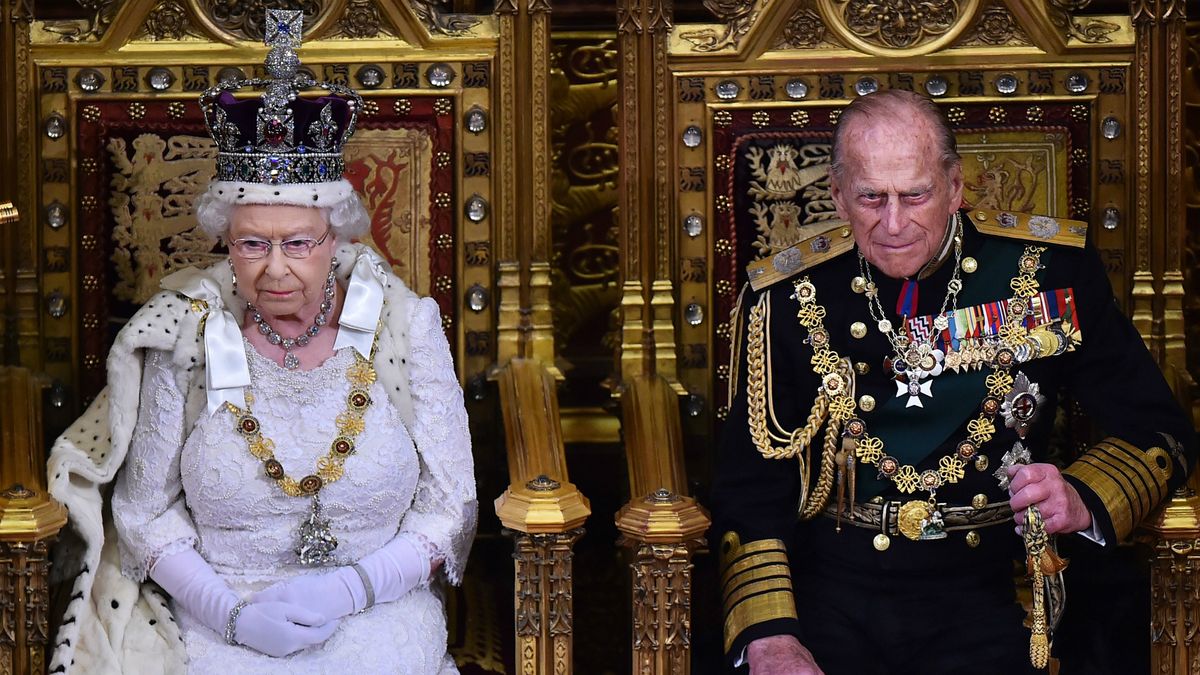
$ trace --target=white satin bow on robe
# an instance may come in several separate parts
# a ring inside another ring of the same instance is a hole
[[[160,286],[207,304],[206,316],[203,320],[204,332],[207,408],[210,415],[230,403],[240,407],[245,404],[245,387],[251,385],[246,353],[240,326],[234,316],[225,306],[219,283],[210,269],[193,268],[181,270],[164,278]],[[363,356],[369,359],[376,328],[382,311],[387,262],[365,247],[357,257],[349,279],[334,350],[349,346],[354,348]]]
[[[384,302],[384,287],[387,277],[388,263],[373,251],[364,247],[357,257],[346,288],[346,295],[339,320],[339,330],[334,346],[335,351],[343,347],[352,346],[365,358],[370,358],[372,346]]]

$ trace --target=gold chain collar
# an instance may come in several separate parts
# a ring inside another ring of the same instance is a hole
[[[795,298],[801,305],[796,317],[808,333],[807,340],[815,352],[809,361],[822,382],[821,395],[829,399],[828,408],[832,420],[845,426],[844,435],[854,443],[854,454],[859,462],[875,465],[881,476],[894,482],[900,493],[909,494],[921,489],[930,492],[930,502],[935,501],[936,490],[943,485],[957,483],[965,474],[966,462],[977,458],[976,469],[987,470],[986,457],[978,455],[981,446],[993,438],[996,428],[993,420],[1000,409],[1002,400],[1012,389],[1015,377],[1009,372],[1017,360],[1012,345],[1021,343],[1028,331],[1023,324],[1024,313],[1012,312],[999,330],[1000,346],[989,364],[993,371],[985,379],[989,394],[982,401],[978,416],[967,424],[968,437],[958,443],[954,452],[940,458],[938,469],[919,472],[912,464],[902,465],[898,459],[884,453],[883,440],[868,433],[866,423],[859,417],[848,379],[838,368],[843,358],[830,347],[829,332],[824,328],[825,307],[816,303],[816,289],[807,276],[794,282]],[[1021,307],[1029,307],[1029,300],[1039,291],[1036,276],[1045,247],[1029,245],[1018,260],[1018,274],[1010,280],[1013,301]]]
[[[274,457],[275,442],[262,434],[261,423],[252,413],[253,396],[247,386],[245,393],[245,407],[241,408],[231,403],[226,403],[226,409],[234,416],[236,431],[245,438],[250,454],[262,461],[266,475],[272,479],[287,496],[300,497],[315,496],[327,484],[335,482],[345,474],[344,462],[355,450],[355,438],[365,429],[364,416],[373,402],[368,390],[377,377],[373,361],[378,342],[378,330],[368,358],[353,350],[355,361],[346,371],[346,378],[351,384],[351,390],[346,399],[346,409],[336,417],[338,434],[333,440],[326,455],[318,459],[315,472],[297,480],[287,475],[282,464]]]

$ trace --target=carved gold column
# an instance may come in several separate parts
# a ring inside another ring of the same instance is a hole
[[[619,369],[621,378],[657,373],[665,377],[680,394],[686,393],[676,380],[675,312],[671,226],[674,219],[669,116],[672,110],[667,60],[672,8],[671,0],[621,0],[617,8],[620,102],[618,117],[620,158],[618,211],[620,231],[622,298],[620,306],[622,333]]]
[[[1162,337],[1161,364],[1169,382],[1182,399],[1187,397],[1194,383],[1187,369],[1184,317],[1184,254],[1186,234],[1186,206],[1184,198],[1184,166],[1182,152],[1184,146],[1182,81],[1185,69],[1184,57],[1186,24],[1185,4],[1183,0],[1158,0],[1134,2],[1134,20],[1138,30],[1138,64],[1142,63],[1143,38],[1147,38],[1153,97],[1158,108],[1152,110],[1151,127],[1155,143],[1151,148],[1158,152],[1150,157],[1155,199],[1162,209],[1161,216],[1154,219],[1154,234],[1160,237],[1155,246],[1162,257],[1161,289],[1162,301],[1161,327]]]
[[[0,354],[0,363],[17,363],[19,358],[18,336],[17,284],[16,280],[20,247],[19,242],[17,214],[13,202],[18,201],[19,188],[18,179],[20,160],[28,155],[28,148],[24,148],[18,137],[18,125],[26,124],[29,116],[28,86],[23,76],[28,68],[29,25],[32,20],[32,4],[21,0],[0,0],[0,90],[7,93],[0,97],[0,165],[7,168],[0,172],[0,203],[5,207],[0,215],[0,250]]]
[[[1135,236],[1131,318],[1155,358],[1161,360],[1160,341],[1155,334],[1154,317],[1154,299],[1155,295],[1151,237],[1152,228],[1163,202],[1155,198],[1157,185],[1154,158],[1161,155],[1162,146],[1154,141],[1162,135],[1157,132],[1156,120],[1161,106],[1155,104],[1157,97],[1151,95],[1152,90],[1156,91],[1154,49],[1158,32],[1157,22],[1153,10],[1157,0],[1133,0],[1132,7],[1136,38],[1134,71],[1135,91],[1135,204],[1134,216]]]
[[[660,544],[622,539],[622,543],[635,549],[632,570],[633,621],[632,651],[633,671],[639,675],[660,674],[685,675],[691,672],[691,559],[695,549],[703,544],[703,537],[672,544]],[[650,509],[671,504],[680,497],[665,490],[644,499]]]
[[[1183,69],[1182,49],[1186,15],[1183,0],[1132,0],[1131,17],[1136,37],[1134,72],[1135,86],[1136,151],[1135,166],[1135,261],[1132,318],[1156,358],[1169,375],[1184,363],[1182,303],[1183,293],[1181,265],[1184,209],[1182,198],[1182,106],[1180,85]],[[1155,290],[1161,284],[1162,308],[1155,308]]]
[[[1200,638],[1196,630],[1200,622],[1200,511],[1200,499],[1191,488],[1185,486],[1176,491],[1166,505],[1144,525],[1138,539],[1152,547],[1151,570],[1151,672],[1163,675],[1186,675],[1200,672]]]
[[[693,552],[704,545],[704,534],[711,523],[707,513],[691,497],[681,496],[686,488],[678,397],[664,377],[639,375],[624,382],[621,398],[625,442],[632,499],[616,514],[616,524],[621,533],[620,543],[631,550],[632,598],[632,672],[639,674],[690,673],[691,635],[691,576]]]
[[[499,0],[495,7],[499,36],[498,70],[499,74],[498,138],[501,145],[497,158],[499,172],[497,253],[499,286],[497,362],[501,364],[514,357],[539,359],[558,379],[563,379],[556,365],[550,299],[551,268],[550,125],[549,119],[550,71],[550,0]]]
[[[678,395],[686,392],[677,380],[673,235],[674,193],[670,138],[671,92],[667,59],[672,9],[670,0],[620,0],[617,10],[620,100],[619,117],[620,174],[619,219],[621,236],[622,330],[618,385],[613,391],[621,400],[623,432],[632,498],[615,516],[622,544],[630,550],[632,582],[632,669],[634,673],[690,673],[692,552],[704,545],[703,535],[710,522],[707,514],[686,492]]]
[[[1130,4],[1136,36],[1135,76],[1136,80],[1136,262],[1133,318],[1185,408],[1191,408],[1189,398],[1195,382],[1187,369],[1184,317],[1184,256],[1186,229],[1184,193],[1182,80],[1184,73],[1185,3],[1181,0],[1135,0]],[[1195,579],[1200,572],[1200,500],[1191,487],[1184,487],[1177,491],[1161,511],[1146,524],[1141,539],[1153,547],[1151,588],[1153,673],[1200,673],[1200,643],[1195,636],[1200,614],[1200,586]],[[1153,311],[1154,271],[1160,269],[1162,303],[1158,320],[1147,323],[1147,313]]]
[[[498,278],[498,322],[497,355],[500,363],[520,354],[522,317],[522,290],[518,211],[520,200],[517,186],[518,150],[519,145],[518,128],[520,117],[517,111],[517,96],[518,64],[516,54],[518,7],[516,0],[500,0],[495,7],[499,40],[499,47],[497,59],[499,105],[497,109],[497,137],[499,146],[496,158],[497,170],[497,231],[495,235]]]
[[[0,435],[0,675],[44,674],[46,649],[48,645],[48,547],[66,521],[66,509],[48,497],[44,490],[44,455],[40,406],[42,386],[23,368],[0,367]]]
[[[500,289],[497,364],[491,378],[498,382],[504,419],[510,486],[494,503],[501,524],[514,536],[515,587],[514,596],[516,654],[520,674],[572,672],[572,548],[591,509],[586,498],[568,480],[556,388],[563,375],[556,366],[550,293],[551,274],[550,119],[550,0],[498,0],[495,7],[499,33],[499,180],[498,285]]]
[[[541,362],[530,359],[511,359],[497,374],[504,419],[511,486],[495,502],[496,513],[504,527],[514,535],[515,585],[514,589],[515,647],[519,674],[572,673],[572,545],[583,533],[582,525],[590,513],[589,502],[568,479],[554,376]]]
[[[1185,296],[1185,324],[1188,345],[1191,350],[1189,374],[1193,380],[1200,375],[1200,352],[1194,351],[1200,348],[1200,310],[1200,270],[1194,265],[1184,264],[1184,268],[1187,286]],[[1183,201],[1185,205],[1184,259],[1195,261],[1200,251],[1200,182],[1184,179],[1183,184]],[[1200,70],[1200,63],[1188,57],[1182,87],[1182,100],[1185,129],[1195,125],[1200,118],[1200,77],[1195,76]],[[1184,40],[1184,54],[1200,53],[1200,17],[1193,15],[1186,24]],[[1197,156],[1200,152],[1200,134],[1193,133],[1185,136],[1185,156]],[[1190,410],[1195,428],[1200,428],[1200,399],[1194,398],[1190,403]]]
[[[33,68],[30,49],[33,0],[0,0],[0,93],[0,168],[0,201],[10,200],[27,221],[35,221],[37,197],[34,152],[38,140],[35,127],[36,94],[33,90]],[[5,305],[3,311],[3,363],[21,363],[40,368],[42,346],[37,340],[38,308],[37,256],[33,224],[16,220],[14,212],[14,219],[0,228],[0,241]]]
[[[557,675],[573,672],[572,628],[572,546],[583,533],[582,529],[574,529],[566,532],[549,534],[534,534],[522,533],[516,536],[515,553],[516,580],[515,627],[518,669],[522,675],[549,673]]]

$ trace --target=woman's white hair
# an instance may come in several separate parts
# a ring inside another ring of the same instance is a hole
[[[369,229],[370,217],[353,187],[346,179],[331,182],[304,184],[272,185],[237,181],[214,181],[206,192],[197,198],[194,210],[197,221],[204,232],[215,239],[222,238],[228,233],[232,211],[237,206],[243,204],[275,204],[318,208],[322,210],[337,239],[344,241],[362,237]]]

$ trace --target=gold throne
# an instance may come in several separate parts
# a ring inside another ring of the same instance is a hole
[[[459,662],[478,671],[591,672],[594,665],[575,659],[573,552],[591,508],[567,475],[569,450],[597,442],[624,455],[627,484],[595,486],[611,509],[627,555],[630,596],[587,597],[628,619],[585,629],[620,632],[635,672],[685,672],[698,664],[705,626],[718,623],[703,503],[728,375],[729,311],[747,263],[831,217],[822,193],[824,147],[840,106],[870,88],[903,87],[926,92],[945,104],[967,153],[971,202],[1087,219],[1119,297],[1185,404],[1192,407],[1200,352],[1193,347],[1200,297],[1193,274],[1200,195],[1187,159],[1197,157],[1196,23],[1188,24],[1183,2],[1162,0],[937,0],[927,18],[897,26],[854,18],[855,0],[618,0],[615,6],[565,0],[333,0],[310,4],[304,60],[319,78],[344,81],[363,91],[369,103],[352,169],[376,216],[370,239],[416,289],[439,300],[470,406],[480,495],[498,496],[495,519],[487,512],[476,548],[513,565],[497,595],[473,577],[451,603]],[[228,68],[252,74],[263,55],[255,20],[209,0],[105,0],[84,3],[8,1],[0,9],[0,219],[4,362],[33,370],[0,372],[0,428],[0,672],[42,672],[49,635],[46,552],[65,515],[43,496],[44,448],[103,384],[102,361],[110,338],[160,275],[213,253],[186,221],[190,200],[208,162],[194,100]],[[1154,565],[1153,655],[1157,672],[1187,673],[1200,648],[1185,627],[1195,622],[1191,580],[1200,551],[1196,500],[1181,493],[1144,531]],[[475,624],[487,604],[512,606],[510,622]],[[793,163],[803,180],[787,186],[771,173],[774,162]],[[606,17],[589,31],[572,22],[578,17]],[[605,379],[609,392],[579,395]],[[618,547],[592,541],[605,556]]]

